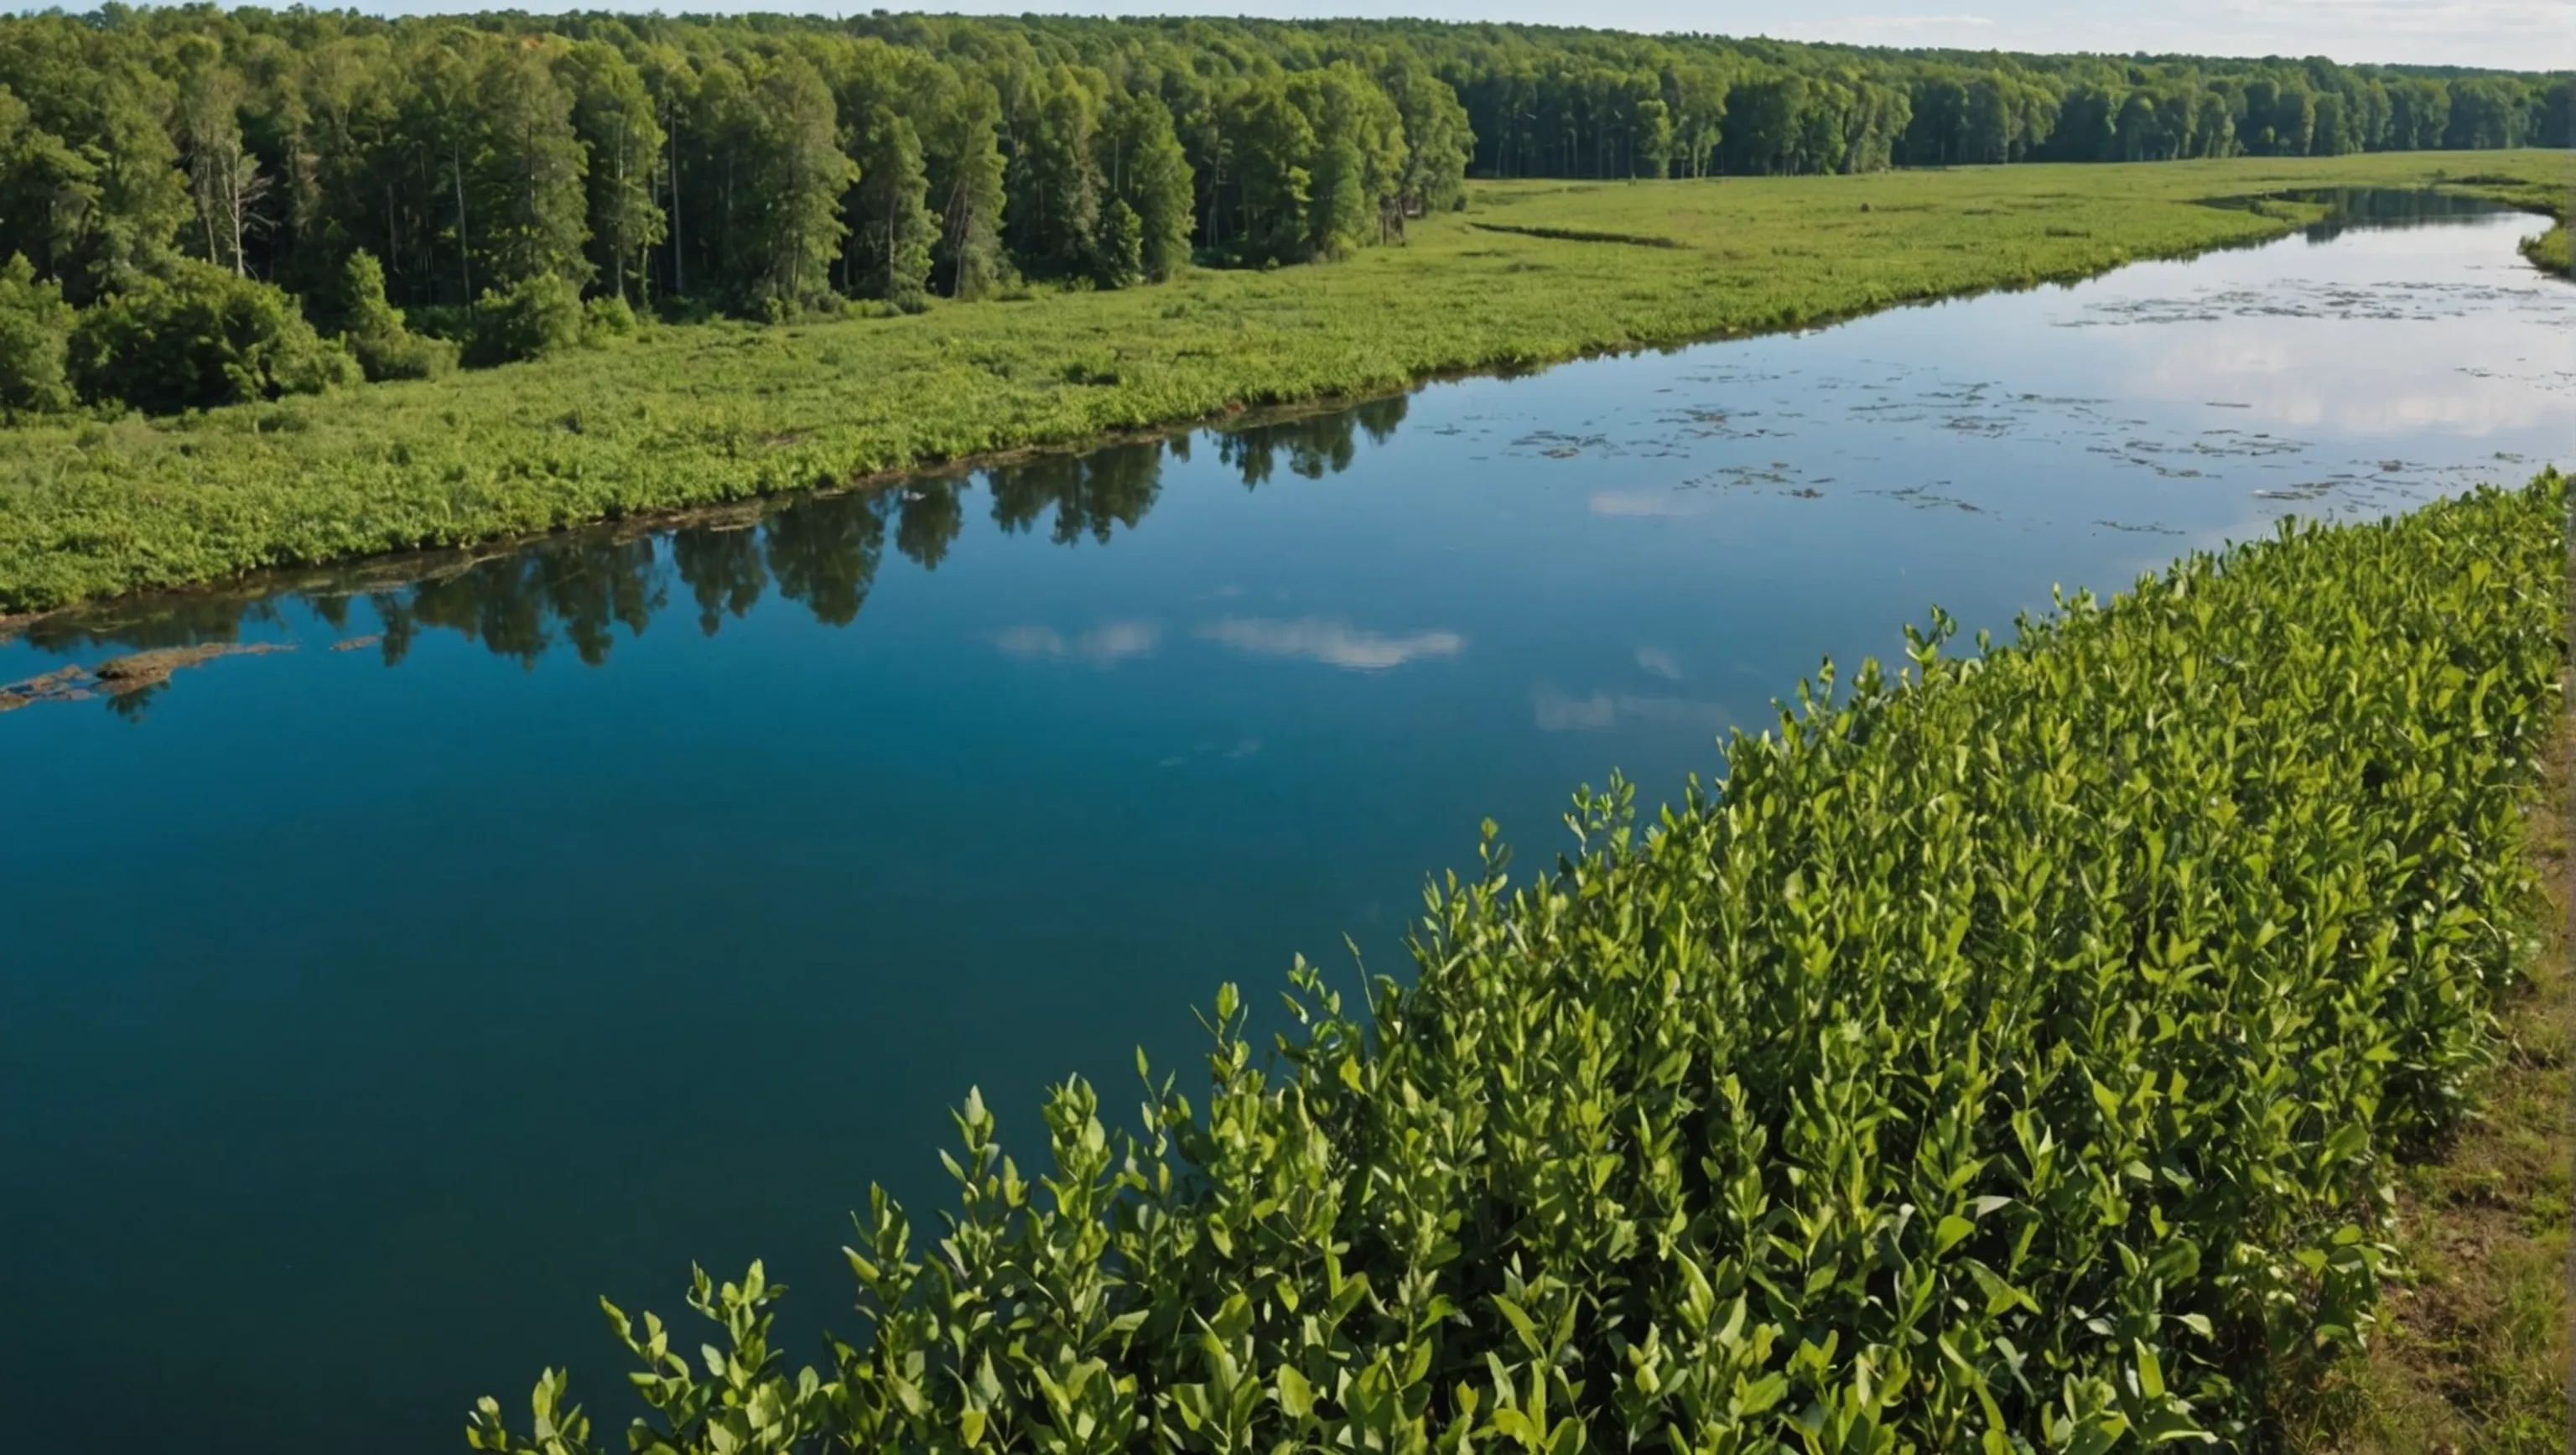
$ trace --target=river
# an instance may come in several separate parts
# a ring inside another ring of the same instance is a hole
[[[623,1368],[595,1298],[676,1315],[692,1258],[728,1275],[756,1255],[789,1283],[798,1360],[823,1321],[849,1329],[845,1215],[881,1180],[931,1222],[950,1107],[979,1085],[1025,1158],[1045,1082],[1081,1071],[1129,1107],[1136,1049],[1183,1069],[1198,1044],[1192,1011],[1230,978],[1264,1002],[1297,951],[1351,978],[1344,937],[1393,972],[1427,872],[1468,865],[1488,815],[1534,866],[1563,846],[1567,795],[1619,768],[1661,802],[1824,659],[1890,655],[1930,604],[2001,633],[2060,586],[2113,590],[2180,553],[2266,532],[2281,515],[2363,517],[2576,459],[2576,294],[2515,257],[2530,218],[2477,214],[2339,229],[2059,287],[1901,310],[1822,330],[1427,385],[1399,399],[694,519],[118,605],[0,641],[0,684],[155,649],[251,646],[108,681],[70,672],[0,721],[0,1238],[12,1277],[0,1342],[14,1444],[56,1451],[454,1451],[471,1398],[498,1392],[516,1415],[540,1366],[570,1361],[594,1411],[616,1412]]]

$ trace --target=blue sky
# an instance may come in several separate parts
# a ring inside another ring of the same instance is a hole
[[[1407,15],[1441,19],[1577,24],[1648,31],[1695,30],[1790,39],[2044,51],[2179,52],[2232,55],[2325,55],[2344,62],[2448,64],[2521,69],[2576,69],[2576,0],[2085,0],[1720,0],[1617,0],[1578,6],[1553,0],[1016,0],[920,0],[916,8],[1007,14],[1033,10],[1104,14],[1155,13],[1248,14],[1283,17]],[[916,6],[888,0],[669,0],[662,8],[697,11],[774,10],[844,13]],[[411,13],[488,8],[483,0],[354,0],[362,8]],[[655,7],[610,0],[582,0],[578,8],[647,9]],[[571,8],[560,0],[517,0],[524,8],[541,11]]]

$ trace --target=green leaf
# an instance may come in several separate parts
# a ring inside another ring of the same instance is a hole
[[[1313,1387],[1301,1372],[1293,1366],[1283,1365],[1276,1370],[1274,1378],[1277,1401],[1282,1411],[1294,1419],[1302,1421],[1312,1416],[1315,1405],[1315,1397]]]

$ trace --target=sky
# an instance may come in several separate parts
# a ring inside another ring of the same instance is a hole
[[[1584,25],[1652,32],[1684,30],[1864,44],[2055,52],[2080,51],[2302,56],[2321,54],[2341,62],[2461,65],[2523,70],[2576,69],[2576,0],[2115,0],[1697,0],[1607,0],[1576,6],[1557,0],[757,0],[666,0],[660,7],[620,0],[516,0],[516,8],[855,13],[876,7],[976,13],[1247,14],[1286,18],[1412,16],[1437,19]],[[358,8],[406,13],[492,8],[499,0],[351,0]]]

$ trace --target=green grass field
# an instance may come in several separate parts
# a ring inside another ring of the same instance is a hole
[[[925,314],[766,328],[725,324],[654,329],[638,340],[568,358],[168,419],[59,423],[8,430],[0,470],[0,612],[42,610],[141,588],[200,582],[262,568],[539,531],[579,522],[849,482],[887,470],[1221,416],[1246,407],[1384,392],[1437,372],[1539,364],[1599,351],[1809,324],[1916,300],[2085,276],[2128,261],[2256,240],[2294,227],[2298,209],[2242,210],[2199,202],[2300,188],[2421,185],[2447,179],[2533,206],[2564,195],[2568,153],[2529,151],[2107,166],[2027,166],[1833,177],[1646,183],[1529,182],[1475,185],[1467,211],[1417,222],[1408,246],[1370,249],[1341,264],[1260,272],[1200,272],[1170,286],[935,307]]]

